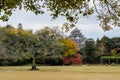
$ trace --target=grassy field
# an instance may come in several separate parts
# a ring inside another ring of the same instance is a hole
[[[120,80],[120,66],[91,66],[84,65],[80,66],[41,66],[37,67],[41,70],[33,71],[27,70],[31,68],[31,66],[23,66],[13,67],[15,66],[7,67],[0,67],[0,80]]]

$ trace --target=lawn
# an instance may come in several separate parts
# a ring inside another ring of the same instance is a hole
[[[0,80],[120,80],[120,66],[105,66],[95,65],[97,66],[90,65],[92,66],[88,65],[84,65],[80,66],[41,66],[37,67],[41,70],[33,71],[27,70],[31,68],[31,66],[18,66],[4,67],[0,67]]]

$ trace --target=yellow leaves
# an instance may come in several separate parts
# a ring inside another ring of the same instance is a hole
[[[64,38],[66,39],[61,40],[61,43],[64,49],[64,54],[62,55],[67,56],[71,56],[75,54],[78,49],[78,47],[76,43],[69,38]]]
[[[99,52],[103,54],[105,49],[105,47],[106,46],[102,45],[101,46],[100,45],[98,49],[99,51]]]
[[[28,32],[28,31],[21,29],[16,29],[14,28],[9,30],[9,34],[15,35],[19,35],[23,36],[29,33]]]
[[[111,53],[112,56],[115,56],[117,52],[115,49],[112,49],[110,53]]]
[[[10,32],[9,33],[14,35],[18,33],[19,32],[15,29],[10,29]]]
[[[18,29],[18,34],[23,35],[25,35],[27,32],[26,31],[22,29]]]

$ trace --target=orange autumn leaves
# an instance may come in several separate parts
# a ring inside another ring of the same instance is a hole
[[[61,41],[63,48],[64,53],[62,54],[65,56],[71,56],[75,54],[79,49],[78,45],[73,41],[69,38],[64,38],[66,39],[62,39]]]

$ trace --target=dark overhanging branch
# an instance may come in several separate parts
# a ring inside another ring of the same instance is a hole
[[[5,0],[2,0],[0,4],[0,9],[2,9],[3,8],[5,4]]]
[[[106,6],[107,6],[108,12],[114,16],[116,15],[114,13],[110,11],[109,5],[112,6],[110,3],[106,0],[107,3]],[[108,4],[110,4],[108,5]]]
[[[96,12],[97,12],[98,15],[100,15],[99,10],[98,12],[97,7],[95,3],[95,0],[93,0],[93,4]]]
[[[120,16],[116,15],[117,11],[115,10],[116,8],[114,10],[114,8],[111,7],[115,6],[111,4],[113,3],[111,3],[107,0],[106,1],[106,5],[108,12],[111,17],[111,19],[113,22],[113,23],[119,22],[120,20],[118,17]],[[117,18],[113,19],[112,18],[113,16]],[[113,13],[110,9],[112,8],[113,11]],[[118,24],[119,24],[120,23],[118,23]]]

